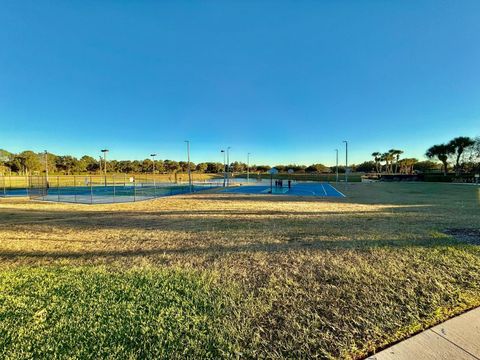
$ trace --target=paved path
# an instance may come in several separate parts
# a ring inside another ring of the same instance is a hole
[[[480,360],[480,307],[470,311],[427,330],[382,351],[368,358],[370,360],[408,360],[412,359],[421,360],[437,360],[441,359],[470,360]]]

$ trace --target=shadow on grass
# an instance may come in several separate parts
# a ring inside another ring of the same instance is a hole
[[[87,213],[79,216],[74,213],[62,213],[62,218],[57,218],[55,214],[42,214],[42,220],[24,220],[18,223],[0,225],[0,229],[5,229],[7,235],[3,237],[4,243],[20,240],[27,244],[29,240],[24,235],[17,239],[15,231],[22,233],[36,233],[31,238],[31,242],[40,241],[50,241],[50,233],[53,238],[61,238],[64,231],[69,234],[64,240],[65,244],[83,239],[86,235],[92,238],[90,243],[100,242],[104,244],[110,230],[116,235],[110,240],[109,245],[120,244],[131,241],[132,235],[138,243],[154,241],[161,243],[163,234],[170,233],[170,240],[178,234],[179,239],[186,238],[207,244],[220,239],[225,242],[234,242],[240,237],[249,242],[262,242],[262,238],[268,237],[282,241],[309,241],[316,239],[342,241],[349,238],[355,241],[388,238],[398,238],[399,233],[404,234],[400,238],[413,239],[432,236],[430,231],[439,224],[418,225],[419,212],[404,212],[399,223],[396,213],[380,212],[345,213],[341,212],[316,213],[264,212],[242,212],[204,211],[200,213],[179,211],[175,212],[125,213],[109,214]],[[184,245],[181,240],[175,241],[180,246]],[[413,224],[408,227],[402,225],[409,222]],[[74,235],[79,231],[79,236]]]
[[[366,215],[379,216],[387,214],[412,213],[430,211],[435,207],[432,205],[384,205],[380,208],[371,210],[357,210],[321,211],[323,210],[309,211],[269,210],[260,210],[256,211],[248,210],[231,210],[227,209],[209,210],[173,210],[125,211],[63,211],[50,211],[46,209],[38,210],[21,210],[14,208],[5,208],[1,209],[2,217],[0,220],[0,226],[9,226],[19,224],[28,224],[48,222],[66,222],[70,226],[76,226],[83,227],[80,220],[93,220],[92,225],[110,219],[111,227],[126,228],[137,220],[143,221],[140,225],[146,225],[146,220],[150,223],[155,223],[165,219],[175,220],[175,217],[184,217],[185,220],[191,220],[202,216],[202,221],[209,221],[210,215],[214,218],[219,217],[229,218],[238,216],[271,217],[271,220],[276,220],[275,216],[282,218],[289,217],[293,219],[305,217],[312,218],[318,218],[328,216],[337,216],[341,217],[350,216],[362,216]]]
[[[351,240],[317,241],[308,242],[304,241],[294,241],[282,243],[269,243],[247,244],[224,246],[220,245],[178,248],[174,249],[169,248],[105,250],[79,251],[24,251],[6,250],[0,251],[0,259],[10,260],[20,258],[90,259],[98,257],[100,258],[109,257],[144,257],[162,255],[175,255],[179,256],[204,255],[220,255],[242,253],[278,253],[296,251],[311,251],[346,250],[369,251],[373,249],[384,248],[400,249],[403,248],[415,248],[456,247],[464,247],[469,245],[461,243],[451,238],[443,238],[441,239],[403,240]]]

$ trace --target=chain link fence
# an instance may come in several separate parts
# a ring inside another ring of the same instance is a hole
[[[146,200],[161,197],[200,191],[219,186],[218,182],[208,180],[189,182],[171,182],[159,180],[157,176],[139,175],[123,175],[67,175],[49,176],[7,177],[0,178],[0,196],[28,196],[32,199],[59,202],[64,202],[90,204],[97,204],[131,202]]]
[[[13,196],[27,196],[27,189],[29,180],[28,176],[4,176],[0,175],[0,197]]]

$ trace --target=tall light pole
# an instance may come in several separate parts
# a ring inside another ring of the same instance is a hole
[[[346,150],[345,157],[345,182],[348,183],[348,140],[347,142],[346,140],[342,142],[345,143],[345,152]]]
[[[191,176],[190,159],[190,142],[189,140],[185,140],[185,141],[187,145],[187,153],[188,163],[187,161],[188,170],[189,184],[190,192],[192,192],[192,181]]]
[[[338,164],[338,156],[339,150],[337,149],[335,149],[336,153],[336,183],[338,183],[339,179]]]
[[[44,151],[45,159],[45,167],[46,181],[46,185],[48,189],[49,178],[48,169],[48,154],[47,150]]]
[[[107,154],[109,151],[108,149],[104,149],[100,151],[103,153],[104,159],[104,178],[105,186],[107,186],[107,165],[106,158]]]
[[[231,148],[232,147],[227,147],[227,184],[229,187],[230,169],[229,152],[229,151]]]
[[[251,153],[247,153],[247,184],[249,181],[249,162]]]
[[[154,153],[154,154],[149,155],[152,157],[152,166],[153,182],[155,188],[155,176],[154,178],[155,172],[155,156],[158,155]]]
[[[223,187],[227,186],[226,185],[226,152],[225,150],[221,150],[221,153],[223,153],[223,170],[224,178]]]
[[[152,157],[153,167],[152,173],[155,174],[155,157],[158,155],[156,154],[151,154],[150,156]]]

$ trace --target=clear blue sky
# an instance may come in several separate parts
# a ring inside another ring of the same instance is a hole
[[[220,149],[229,145],[232,149],[232,160],[246,160],[247,151],[252,153],[252,163],[334,163],[334,148],[343,149],[341,141],[348,138],[353,162],[368,160],[372,152],[397,148],[406,150],[405,156],[421,157],[428,146],[461,135],[480,136],[480,1],[413,1],[406,0],[388,1],[142,1],[21,1],[0,1],[0,147],[15,152],[26,149],[98,156],[100,148],[109,147],[111,159],[143,159],[154,151],[162,158],[185,159],[184,140],[191,139],[192,161],[221,161]]]

